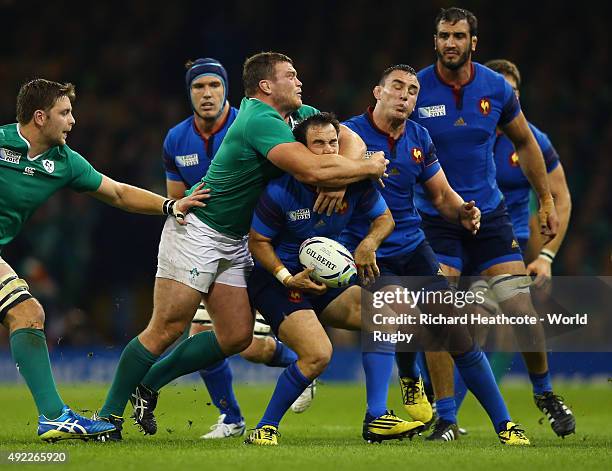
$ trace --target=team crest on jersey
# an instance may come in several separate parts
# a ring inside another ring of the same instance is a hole
[[[288,300],[293,303],[299,303],[303,301],[303,297],[301,292],[297,290],[292,289],[288,291]]]
[[[411,151],[411,156],[415,163],[419,164],[423,162],[424,158],[423,150],[417,147],[413,147]]]
[[[509,159],[510,165],[513,167],[520,167],[518,153],[514,152],[510,155]]]
[[[488,98],[484,97],[480,99],[479,104],[479,109],[481,113],[485,116],[487,116],[491,111],[491,106],[490,101]]]
[[[19,164],[21,156],[22,155],[18,152],[8,149],[4,148],[0,148],[0,160],[5,161],[9,163],[15,164]]]
[[[442,105],[436,105],[425,107],[418,107],[418,114],[419,118],[429,118],[445,116],[446,112],[445,105],[441,104]]]
[[[43,167],[49,174],[53,173],[55,167],[54,165],[54,161],[49,160],[45,159],[46,160],[42,160]]]
[[[310,211],[308,208],[303,208],[293,211],[289,211],[286,213],[289,221],[293,222],[301,220],[305,220],[310,219],[311,216]]]
[[[179,166],[184,167],[193,166],[198,165],[199,161],[199,158],[197,153],[193,154],[179,156],[176,156],[176,161]]]

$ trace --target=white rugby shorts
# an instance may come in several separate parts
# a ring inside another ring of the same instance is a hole
[[[248,277],[254,264],[248,249],[248,238],[233,239],[211,228],[190,212],[186,217],[187,225],[183,226],[177,223],[174,217],[168,216],[162,232],[159,248],[157,273],[155,277],[175,280],[206,294],[213,282],[239,287],[246,287]]]

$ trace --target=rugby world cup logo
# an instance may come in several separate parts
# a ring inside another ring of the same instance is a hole
[[[424,157],[423,152],[420,148],[416,147],[413,147],[411,151],[411,156],[415,163],[419,164],[423,162],[424,161]]]
[[[480,99],[479,104],[479,109],[481,113],[485,116],[489,114],[491,110],[491,106],[490,101],[488,98],[484,97]]]

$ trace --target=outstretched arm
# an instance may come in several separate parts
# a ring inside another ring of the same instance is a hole
[[[202,207],[206,205],[201,201],[209,197],[207,189],[197,188],[190,196],[177,200],[169,200],[152,192],[133,186],[123,183],[115,181],[107,176],[103,176],[102,182],[96,191],[88,193],[92,196],[108,204],[129,212],[154,215],[171,214],[176,217],[179,223],[183,223],[185,213],[191,208],[195,206]]]

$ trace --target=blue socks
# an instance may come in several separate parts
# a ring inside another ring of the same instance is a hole
[[[545,372],[547,373],[539,374],[529,373],[529,377],[531,381],[533,389],[533,393],[538,395],[542,395],[546,392],[552,392],[552,386],[551,379],[549,371]]]
[[[417,352],[396,352],[395,356],[399,375],[401,377],[406,377],[410,378],[417,381],[420,375],[420,370],[419,366],[417,362]]]
[[[257,428],[267,425],[278,427],[281,419],[292,404],[308,386],[312,381],[305,377],[299,369],[295,361],[285,369],[278,379],[277,384],[264,415],[258,424]]]
[[[298,357],[296,353],[277,339],[275,339],[276,345],[276,349],[274,354],[270,362],[266,363],[267,366],[276,367],[282,367],[284,368],[297,361]]]
[[[455,400],[456,410],[458,412],[467,394],[468,390],[456,366],[455,365],[454,372],[454,385],[455,397],[454,395]]]
[[[393,363],[395,354],[392,352],[362,352],[362,359],[363,367],[365,372],[367,404],[366,421],[371,420],[386,413],[387,409],[387,403],[389,380],[391,376],[393,368]]]
[[[200,375],[205,383],[211,397],[212,401],[219,410],[221,414],[226,414],[224,421],[226,423],[238,423],[243,419],[239,405],[234,394],[232,384],[233,376],[227,358],[205,369],[199,371]]]
[[[510,416],[495,380],[490,365],[483,352],[478,348],[475,345],[472,350],[466,353],[454,357],[455,364],[461,375],[465,383],[487,412],[494,426],[497,433],[502,430],[506,422],[511,420]]]
[[[457,424],[455,400],[454,397],[447,397],[442,399],[436,400],[436,411],[439,417],[445,421]]]

